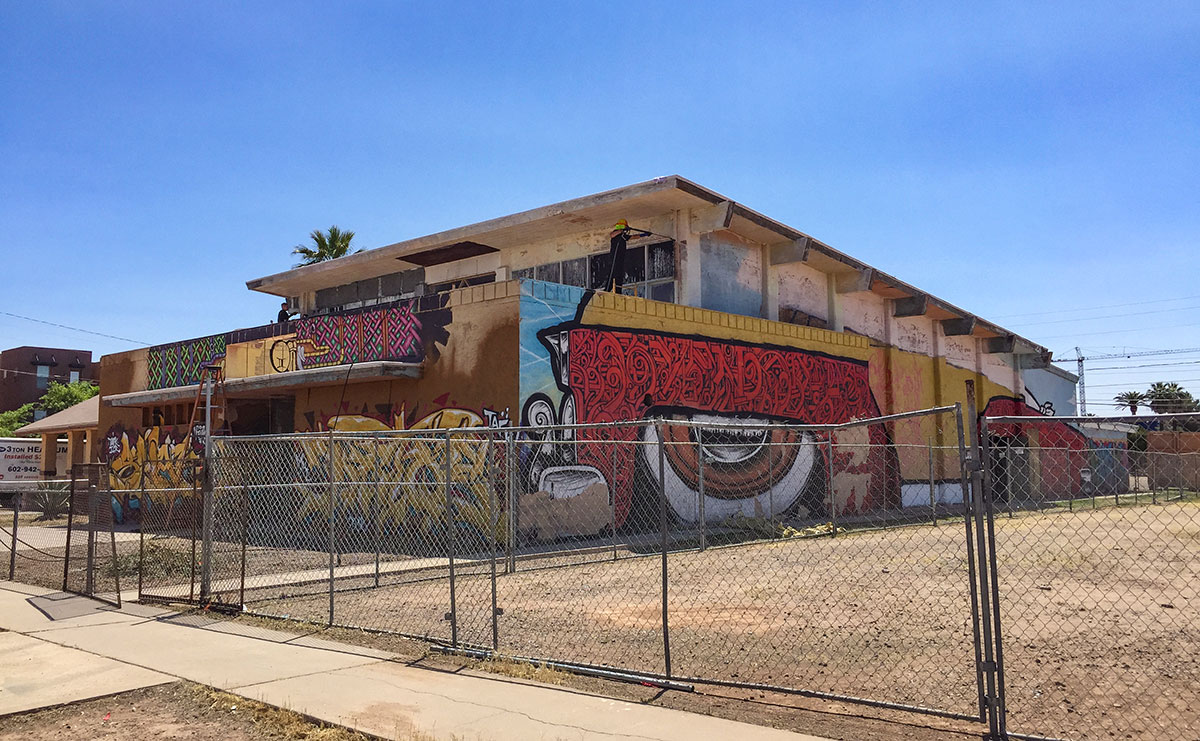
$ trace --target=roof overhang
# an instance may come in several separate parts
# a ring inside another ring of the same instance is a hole
[[[268,397],[276,393],[295,389],[404,378],[420,378],[422,373],[422,364],[391,361],[374,361],[362,363],[348,364],[225,380],[219,393],[226,398],[257,398]],[[104,397],[103,402],[108,405],[122,407],[136,407],[195,400],[200,392],[199,383],[185,386],[110,395]]]
[[[57,434],[97,428],[99,424],[99,396],[94,396],[86,400],[54,414],[19,428],[14,432],[21,435],[30,434]]]
[[[924,316],[934,320],[953,321],[970,331],[953,331],[983,339],[1001,338],[1009,352],[1050,357],[1047,349],[848,255],[804,233],[678,175],[671,175],[369,250],[251,280],[245,285],[252,290],[287,297],[437,263],[445,256],[459,253],[474,255],[524,246],[536,241],[609,226],[618,219],[643,220],[690,208],[703,224],[693,223],[693,231],[724,229],[771,248],[771,265],[801,261],[820,271],[835,275],[852,290],[868,291],[897,302],[895,317]]]

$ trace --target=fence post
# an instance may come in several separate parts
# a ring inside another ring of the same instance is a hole
[[[71,556],[71,537],[76,525],[75,514],[75,496],[78,472],[76,464],[70,467],[71,476],[70,491],[68,501],[68,520],[66,536],[63,569],[63,584],[62,591],[67,591],[68,578]],[[139,534],[139,596],[140,596],[141,564],[141,540],[145,537]],[[15,557],[16,531],[14,527],[13,536],[13,557]],[[18,513],[14,512],[14,521]],[[10,580],[14,577],[10,573]]]
[[[977,421],[977,431],[972,444],[972,457],[975,469],[972,474],[972,483],[975,490],[974,503],[979,564],[978,575],[979,580],[984,644],[984,669],[987,681],[988,720],[991,738],[1005,738],[1006,731],[1002,643],[996,578],[998,574],[995,547],[993,498],[991,494],[992,481],[990,474],[987,418],[977,415],[973,381],[967,381],[968,417]]]
[[[516,436],[512,431],[506,431],[505,435],[506,495],[506,518],[507,522],[506,545],[506,573],[516,573],[516,544],[517,514],[516,479],[517,475],[515,450]]]
[[[381,534],[380,514],[381,510],[380,471],[381,466],[380,453],[380,440],[377,433],[372,436],[374,451],[374,465],[372,474],[373,482],[373,489],[371,493],[372,524],[375,553],[374,586],[380,587]]]
[[[14,580],[15,576],[16,553],[17,545],[20,507],[23,496],[23,492],[17,492],[13,502],[13,514],[11,538],[11,546],[9,564],[9,581]],[[66,553],[66,559],[69,559],[69,547]],[[64,592],[66,579],[64,574]]]
[[[89,518],[87,547],[85,593],[89,596],[94,595],[95,589],[94,575],[96,536],[96,529],[98,517],[97,498],[97,487],[89,481],[88,494],[88,510]]]
[[[665,676],[669,679],[672,675],[669,631],[668,608],[668,510],[665,486],[665,425],[659,420],[658,425],[658,443],[659,489],[661,532],[661,562],[662,622]]]
[[[458,646],[458,633],[455,570],[456,532],[452,496],[452,464],[451,431],[446,429],[445,436],[444,461],[445,487],[445,509],[449,574],[451,641],[453,648]]]
[[[775,470],[775,453],[773,441],[773,428],[767,427],[766,441],[768,457],[768,522],[772,525],[771,532],[771,537],[774,538],[779,536],[778,530],[774,527],[776,514],[774,506]]]
[[[612,439],[613,447],[611,451],[611,475],[609,487],[610,527],[610,532],[612,551],[612,560],[617,561],[617,536],[616,532],[617,524],[616,520],[617,474],[618,468],[617,455],[619,447],[615,434]]]
[[[489,532],[487,537],[490,542],[491,613],[492,645],[493,651],[497,650],[499,642],[496,553],[497,549],[497,532],[499,521],[498,505],[495,484],[495,466],[494,445],[495,431],[489,427],[488,432],[486,457],[488,474],[487,479],[489,514]]]
[[[1156,469],[1155,462],[1155,458],[1152,453],[1147,452],[1147,456],[1149,457],[1148,474],[1148,487],[1150,490],[1152,498],[1152,504],[1157,504],[1157,491],[1155,487],[1155,475]]]
[[[837,504],[836,499],[834,461],[834,432],[830,430],[827,443],[827,485],[830,502],[829,508],[831,531],[832,536],[836,538],[837,532]]]
[[[245,480],[245,470],[243,470],[242,499],[242,523],[240,569],[239,584],[239,609],[245,609],[245,590],[247,559],[247,549],[249,533],[250,509],[250,502],[249,487]]]
[[[189,602],[196,600],[196,581],[197,547],[198,534],[197,529],[197,518],[193,515],[188,518],[191,523],[191,547],[190,551],[191,561],[190,565]],[[191,501],[194,506],[201,498],[201,490],[202,486],[197,471],[198,460],[193,459],[191,463],[192,475],[192,494]],[[171,508],[168,508],[163,528],[170,529]]]
[[[212,455],[211,410],[212,385],[211,370],[205,379],[205,425],[204,430],[202,499],[201,530],[202,545],[201,550],[201,575],[200,596],[201,602],[211,601],[211,566],[213,542],[213,498],[211,469],[213,460]]]
[[[140,464],[139,489],[139,542],[138,597],[141,598],[144,586],[145,531],[149,518],[149,510],[146,497],[146,461],[142,460]],[[71,488],[74,490],[74,479]]]
[[[700,549],[705,550],[707,545],[706,520],[704,447],[703,442],[703,428],[699,426],[695,429],[697,433],[698,484],[699,482],[698,501],[699,535]],[[770,476],[768,480],[770,486]]]
[[[935,476],[933,447],[931,442],[927,442],[928,454],[929,486],[929,492],[932,523],[937,527],[936,500]]]
[[[335,572],[335,515],[336,493],[335,442],[334,431],[330,428],[329,437],[328,474],[328,490],[329,494],[328,505],[328,625],[332,627],[335,617],[335,599],[334,594]]]

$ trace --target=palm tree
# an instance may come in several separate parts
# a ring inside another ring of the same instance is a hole
[[[296,267],[317,263],[342,257],[349,254],[352,240],[355,235],[354,231],[342,231],[335,225],[329,228],[327,232],[316,230],[312,231],[310,235],[313,245],[297,245],[293,253],[301,256],[302,260]]]
[[[1120,406],[1128,407],[1132,415],[1136,415],[1138,410],[1139,406],[1145,405],[1148,399],[1147,394],[1137,391],[1127,391],[1119,394],[1113,397],[1113,401]]]
[[[1159,414],[1178,413],[1196,411],[1197,403],[1190,393],[1174,382],[1154,382],[1146,393],[1146,400],[1152,411]]]

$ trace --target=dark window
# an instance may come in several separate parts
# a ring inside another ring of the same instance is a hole
[[[640,246],[639,247],[629,248],[626,251],[624,263],[624,282],[628,284],[641,282],[645,280],[645,248]]]
[[[668,302],[674,303],[675,299],[675,287],[674,282],[665,282],[651,285],[648,298],[655,301]]]
[[[562,283],[569,285],[580,287],[588,287],[587,274],[588,262],[587,258],[579,258],[562,262]]]
[[[548,264],[537,266],[535,270],[535,278],[538,280],[556,283],[561,282],[561,268],[560,263],[555,262]]]
[[[601,289],[606,288],[609,278],[611,270],[611,262],[608,252],[591,255],[589,259],[590,279],[589,287],[593,289]]]
[[[534,279],[534,268],[524,268],[523,269],[513,270],[512,275],[513,279]]]

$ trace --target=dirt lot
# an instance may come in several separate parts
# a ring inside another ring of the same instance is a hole
[[[194,739],[198,741],[252,741],[256,739],[287,739],[321,741],[365,741],[366,737],[338,728],[313,724],[302,716],[197,685],[181,682],[139,690],[54,708],[0,718],[0,740],[45,741],[73,739]]]
[[[673,674],[816,690],[973,714],[978,704],[964,525],[945,522],[938,527],[925,526],[671,554],[669,558],[670,645]],[[1048,510],[998,518],[995,524],[1010,730],[1075,738],[1200,738],[1191,728],[1200,728],[1200,597],[1200,505],[1190,502],[1074,511]],[[590,662],[657,672],[664,670],[660,558],[650,557],[502,575],[497,584],[499,646],[509,654]],[[449,638],[449,585],[444,578],[338,593],[334,621],[348,625]],[[459,640],[490,646],[490,580],[484,575],[460,577],[456,583]],[[328,616],[328,595],[286,596],[276,588],[252,609],[322,623]],[[731,696],[754,695],[749,691],[720,690]]]

